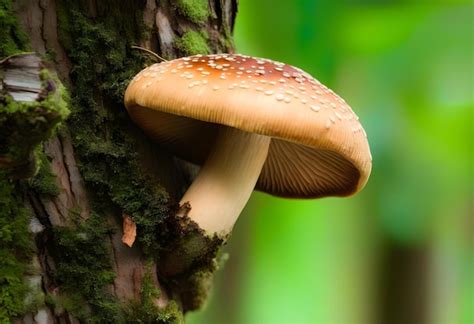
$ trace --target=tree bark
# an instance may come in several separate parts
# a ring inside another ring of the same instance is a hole
[[[232,33],[237,7],[237,0],[140,0],[80,0],[0,0],[0,25],[6,33],[0,51],[0,58],[25,51],[32,51],[40,57],[35,68],[39,93],[55,93],[56,98],[50,112],[37,107],[51,104],[44,95],[30,96],[26,102],[9,87],[5,71],[22,71],[22,64],[12,67],[8,60],[2,62],[0,97],[0,130],[0,160],[0,259],[5,253],[9,261],[0,262],[0,322],[31,323],[76,323],[80,322],[115,323],[182,323],[184,312],[202,307],[218,262],[218,251],[223,240],[202,239],[198,246],[207,252],[198,259],[180,261],[180,254],[169,258],[170,251],[179,251],[197,229],[190,223],[178,224],[174,216],[178,209],[177,203],[196,173],[196,167],[178,159],[162,150],[131,123],[123,107],[122,96],[130,78],[151,61],[144,53],[131,49],[132,44],[145,47],[168,59],[186,55],[233,51]],[[136,225],[136,239],[131,248],[122,242],[124,219]],[[46,119],[44,111],[52,113],[55,118]],[[177,268],[165,262],[181,263]],[[63,109],[65,105],[70,112],[69,118]],[[22,56],[11,56],[12,61]]]

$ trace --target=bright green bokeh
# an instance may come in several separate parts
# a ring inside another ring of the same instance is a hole
[[[356,324],[375,323],[377,304],[378,267],[386,242],[409,248],[423,247],[429,249],[431,258],[430,289],[431,317],[434,324],[474,323],[474,265],[472,233],[473,215],[473,139],[474,7],[471,1],[371,1],[295,0],[289,1],[241,0],[235,34],[238,51],[246,54],[271,58],[301,67],[346,99],[359,116],[367,132],[373,156],[373,171],[366,188],[354,198],[305,201],[279,199],[257,192],[238,223],[230,244],[231,262],[219,275],[217,288],[206,311],[188,316],[190,323],[233,323],[254,324],[293,323]]]

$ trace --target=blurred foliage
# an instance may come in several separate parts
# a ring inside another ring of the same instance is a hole
[[[367,132],[373,155],[373,171],[366,188],[354,198],[310,201],[285,200],[256,193],[246,211],[239,220],[230,244],[230,259],[208,308],[202,312],[188,316],[189,323],[338,323],[375,323],[378,305],[377,292],[384,289],[379,278],[380,263],[387,245],[401,246],[407,249],[427,248],[430,257],[429,282],[429,323],[474,323],[473,190],[473,154],[474,62],[474,4],[467,0],[423,1],[327,0],[259,1],[241,0],[235,34],[238,52],[270,58],[301,67],[346,99],[360,117]]]

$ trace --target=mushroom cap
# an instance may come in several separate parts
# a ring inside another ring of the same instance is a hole
[[[180,157],[197,164],[204,163],[220,126],[224,125],[245,131],[272,137],[268,155],[255,189],[278,196],[300,198],[314,198],[326,196],[348,196],[358,191],[365,185],[371,170],[371,157],[366,134],[354,113],[344,100],[301,69],[275,61],[235,54],[219,54],[215,55],[197,55],[151,65],[138,73],[128,86],[125,95],[125,105],[131,117],[148,135]]]

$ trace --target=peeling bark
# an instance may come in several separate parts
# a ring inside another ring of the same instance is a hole
[[[75,132],[66,122],[57,133],[44,143],[43,150],[51,164],[51,172],[56,175],[55,183],[60,193],[54,196],[44,195],[29,189],[22,195],[24,203],[31,212],[30,230],[35,240],[35,250],[31,267],[38,274],[26,276],[27,280],[44,296],[62,298],[64,291],[55,276],[59,262],[55,247],[58,228],[78,228],[93,216],[94,211],[93,186],[85,178],[81,169],[83,161],[74,144]],[[158,275],[158,268],[164,269],[169,267],[155,258],[150,264],[150,256],[145,254],[142,245],[135,243],[131,248],[122,242],[123,225],[122,220],[123,211],[119,203],[113,202],[113,207],[100,215],[112,230],[105,240],[115,278],[109,288],[111,295],[123,304],[143,299],[143,282],[150,279],[161,294],[154,297],[153,304],[164,310],[173,300],[181,308],[181,312],[201,306],[192,295],[196,293],[191,283],[198,279],[189,279],[190,272],[180,277],[168,277],[162,273]],[[143,21],[141,27],[142,37],[137,43],[169,59],[187,54],[176,48],[175,41],[190,29],[208,34],[207,42],[213,52],[233,52],[231,34],[234,23],[237,7],[237,0],[209,0],[209,18],[201,24],[193,22],[178,11],[173,1],[142,0],[141,4]],[[32,49],[44,57],[46,66],[53,74],[57,74],[69,91],[73,92],[76,85],[71,73],[75,63],[63,42],[60,33],[60,7],[68,4],[58,0],[17,0],[12,3],[21,26],[28,35]],[[166,189],[172,202],[176,203],[197,171],[195,167],[168,154],[147,139],[129,122],[127,133],[136,138],[139,144],[136,148],[144,177],[158,183]],[[34,312],[15,319],[14,323],[77,323],[81,322],[69,310],[61,306],[46,303],[39,306]],[[108,94],[101,90],[101,84],[91,84],[94,89],[94,100],[100,103],[102,112],[106,115],[123,108],[116,105]],[[79,1],[86,9],[90,18],[100,23],[105,9],[100,1]],[[24,95],[12,95],[14,100],[21,100],[25,95],[31,100],[37,100],[38,94],[23,87]],[[102,129],[96,129],[106,144],[110,137],[111,129],[106,123]],[[7,76],[1,90],[11,90]],[[94,316],[94,307],[85,306],[88,312]],[[22,79],[21,75],[13,75],[12,79]],[[165,232],[162,237],[158,235],[158,240],[165,239]],[[151,268],[151,278],[146,277]],[[63,29],[61,33],[67,33],[68,29]],[[0,168],[4,164],[0,157]],[[139,226],[137,236],[141,235]],[[160,324],[168,321],[161,319]],[[26,70],[29,64],[23,64]],[[34,171],[25,176],[32,176]]]

